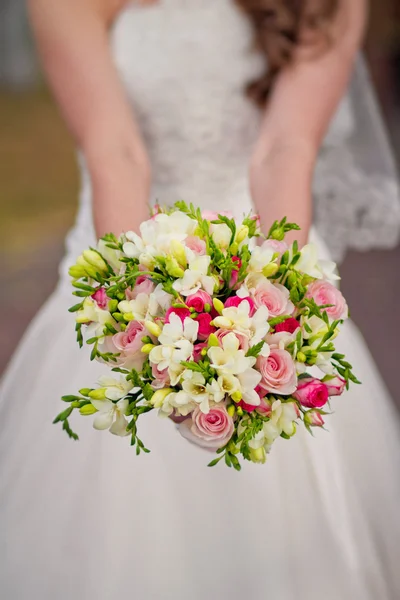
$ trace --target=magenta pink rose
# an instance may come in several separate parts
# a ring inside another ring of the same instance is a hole
[[[125,293],[127,300],[132,300],[137,298],[140,293],[144,293],[148,295],[154,291],[155,287],[154,283],[147,276],[141,275],[136,279],[135,285],[133,289],[127,288]]]
[[[309,376],[299,379],[298,386],[296,392],[292,395],[304,406],[310,408],[321,408],[328,402],[328,388],[323,382],[316,378]]]
[[[215,332],[216,328],[211,325],[212,318],[209,313],[201,313],[194,319],[199,323],[198,334],[198,339],[202,341],[207,340],[211,333]]]
[[[234,333],[239,342],[239,349],[247,352],[249,348],[249,339],[244,333],[234,330],[219,329],[215,334],[221,346],[222,346],[222,340],[226,335]]]
[[[277,393],[283,395],[290,395],[296,390],[297,384],[297,376],[294,362],[290,354],[286,350],[280,349],[272,349],[268,357],[259,356],[257,360],[257,367],[261,374],[262,378],[259,385],[268,392]]]
[[[262,415],[266,417],[270,416],[272,412],[272,408],[270,403],[265,396],[266,393],[265,390],[262,390],[264,394],[262,398],[260,395],[260,403],[256,408],[257,412]]]
[[[203,349],[207,348],[207,343],[203,342],[199,342],[201,343],[196,343],[193,348],[193,361],[198,362],[204,358],[201,353],[202,353]]]
[[[185,240],[185,245],[196,254],[198,255],[202,255],[206,254],[206,245],[205,241],[200,238],[196,236],[188,236]]]
[[[343,393],[345,389],[347,384],[346,380],[338,376],[334,377],[323,382],[328,390],[328,396],[339,396]]]
[[[153,389],[160,389],[168,386],[170,381],[168,372],[168,368],[163,370],[159,370],[158,365],[152,363],[152,374],[154,379],[151,385]]]
[[[145,360],[145,356],[141,351],[143,344],[142,339],[147,333],[143,325],[137,321],[130,321],[125,331],[114,334],[112,340],[115,346],[120,353],[118,361],[119,364],[132,368],[141,369]]]
[[[201,313],[205,311],[205,306],[207,303],[211,309],[212,305],[212,297],[206,292],[202,290],[198,290],[198,291],[186,297],[186,304],[189,308],[193,308],[197,313]]]
[[[291,317],[280,323],[278,323],[275,327],[275,332],[280,333],[278,332],[283,332],[294,333],[300,326],[299,322],[298,322],[295,318]]]
[[[324,420],[322,414],[321,416],[321,412],[315,409],[311,409],[304,414],[304,423],[309,426],[316,427],[323,427],[324,423]]]
[[[206,414],[201,411],[199,407],[195,408],[190,418],[179,425],[179,431],[185,438],[199,446],[213,450],[216,450],[222,447],[229,441],[233,434],[234,430],[234,423],[232,418],[223,405],[216,405],[211,407],[209,412]]]
[[[255,308],[255,304],[253,299],[247,296],[242,298],[238,296],[235,295],[230,297],[225,301],[224,306],[225,308],[234,307],[238,307],[244,301],[245,301],[249,304],[250,310],[250,317],[254,315],[256,309]]]
[[[232,256],[232,261],[235,265],[235,267],[232,271],[231,276],[229,283],[229,287],[233,289],[236,285],[238,280],[239,271],[242,265],[242,263],[241,259],[237,256]]]
[[[258,308],[264,306],[268,308],[270,316],[273,317],[290,314],[294,311],[294,306],[289,297],[289,291],[282,284],[274,284],[267,280],[263,280],[263,282],[258,285],[252,293],[256,307]]]
[[[346,319],[348,316],[348,308],[345,299],[339,290],[329,282],[320,280],[315,280],[309,287],[306,294],[306,298],[312,298],[318,306],[325,305],[333,305],[323,310],[328,314],[328,315],[332,320],[341,319]]]
[[[183,323],[185,319],[185,318],[190,317],[191,313],[189,309],[183,307],[181,308],[177,308],[171,307],[166,311],[165,318],[165,323],[169,323],[169,318],[171,314],[175,314],[180,318]]]
[[[99,307],[100,308],[104,310],[107,309],[109,299],[107,295],[106,296],[106,291],[104,287],[99,287],[91,297],[93,298]]]
[[[238,402],[237,405],[238,406],[247,412],[252,412],[257,408],[259,408],[259,406],[248,404],[242,400]]]

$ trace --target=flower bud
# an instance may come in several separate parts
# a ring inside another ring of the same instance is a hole
[[[98,411],[97,410],[92,404],[88,404],[83,406],[79,409],[80,414],[84,416],[89,416],[94,414]]]
[[[105,271],[107,271],[107,265],[106,263],[99,253],[93,250],[86,250],[83,252],[83,256],[86,261],[97,270],[100,272]]]
[[[108,303],[108,311],[112,313],[116,311],[118,307],[118,301],[114,299],[110,299]]]
[[[173,388],[164,388],[156,391],[153,395],[150,401],[151,404],[156,408],[160,408],[162,405],[165,399],[169,394],[173,392]]]
[[[315,409],[314,409],[307,411],[304,415],[304,422],[306,426],[317,427],[323,427],[324,423],[324,421],[321,412]]]
[[[229,406],[228,406],[227,410],[228,414],[232,417],[234,417],[236,410],[234,405],[233,404]]]
[[[144,324],[146,329],[148,330],[150,334],[158,338],[161,334],[162,330],[159,325],[158,325],[154,322],[147,320]]]
[[[230,254],[236,255],[238,251],[239,248],[238,243],[235,242],[230,245],[229,250],[232,253]]]
[[[209,336],[208,341],[208,345],[209,347],[214,346],[219,346],[219,342],[218,339],[214,333],[211,333]]]
[[[274,229],[271,235],[271,238],[275,240],[282,241],[283,241],[285,236],[285,232],[283,228],[282,227],[278,227]]]
[[[78,265],[75,265],[70,267],[68,272],[71,277],[75,279],[78,279],[86,276],[86,272],[84,268],[83,267]]]
[[[79,390],[79,394],[81,394],[83,396],[88,397],[90,392],[92,391],[92,388],[83,388]]]
[[[182,243],[177,240],[173,239],[171,242],[170,246],[172,255],[178,262],[180,266],[186,267],[187,263],[186,252],[185,254],[185,249]]]
[[[221,300],[217,299],[219,298],[214,298],[213,301],[213,305],[216,311],[221,315],[224,308],[224,305]]]
[[[259,447],[261,448],[253,449],[255,448],[250,448],[250,458],[252,462],[259,463],[265,463],[266,459],[266,453],[264,447]]]
[[[204,303],[204,311],[208,313],[211,311],[211,307],[210,304],[206,303],[205,305]]]
[[[238,406],[236,410],[237,410],[238,417],[239,416],[243,416],[243,410],[241,406]]]
[[[142,353],[146,354],[150,354],[151,350],[154,348],[154,344],[151,344],[149,343],[142,346],[141,351]]]
[[[166,268],[167,272],[171,277],[178,278],[182,278],[184,274],[184,270],[180,267],[178,262],[174,257],[170,256],[166,258]]]
[[[239,244],[244,241],[247,237],[249,233],[249,229],[247,226],[243,225],[242,226],[238,231],[236,235],[235,241]]]
[[[307,359],[306,355],[303,352],[299,351],[296,357],[298,362],[303,363],[305,363]]]
[[[272,262],[268,264],[263,268],[262,272],[265,277],[270,277],[274,276],[277,272],[279,268],[279,266],[275,263]]]
[[[99,389],[95,389],[89,392],[89,397],[92,399],[99,400],[103,400],[106,398],[106,394],[107,388],[97,388]]]
[[[241,399],[242,401],[242,393],[238,390],[231,395],[231,397],[234,402],[240,402]]]

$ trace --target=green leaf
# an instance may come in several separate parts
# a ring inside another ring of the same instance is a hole
[[[83,302],[76,304],[69,308],[68,311],[69,312],[71,313],[76,312],[82,309],[83,307]]]
[[[260,353],[264,346],[264,341],[262,341],[250,348],[249,349],[246,354],[246,357],[257,357]]]

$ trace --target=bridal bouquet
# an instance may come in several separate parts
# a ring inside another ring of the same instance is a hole
[[[84,251],[70,271],[74,293],[81,301],[69,310],[75,314],[78,343],[92,345],[91,358],[110,365],[110,374],[100,378],[97,387],[81,389],[78,394],[62,397],[70,406],[56,417],[70,437],[77,439],[68,419],[74,410],[85,416],[94,415],[94,428],[129,437],[137,453],[149,451],[138,436],[138,424],[146,413],[157,410],[160,417],[172,417],[184,438],[218,453],[210,466],[224,459],[227,466],[240,470],[239,457],[262,464],[277,437],[288,439],[295,435],[297,426],[322,427],[331,396],[340,395],[350,382],[358,382],[344,356],[336,352],[334,341],[348,313],[347,303],[341,293],[331,282],[337,279],[335,263],[318,260],[316,248],[311,244],[299,249],[296,241],[289,246],[284,240],[286,232],[300,228],[284,219],[274,223],[265,238],[260,234],[257,217],[250,215],[239,222],[226,214],[204,213],[179,201],[172,209],[155,209],[150,219],[140,226],[140,235],[129,231],[117,238],[111,234],[103,237],[96,247]]]

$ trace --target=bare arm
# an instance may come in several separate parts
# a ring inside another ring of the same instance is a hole
[[[67,123],[77,143],[85,155],[93,184],[93,208],[96,231],[100,235],[110,231],[118,234],[123,230],[136,228],[141,221],[148,217],[147,207],[149,192],[150,173],[147,155],[123,89],[112,61],[108,39],[108,30],[118,12],[123,8],[127,0],[28,0],[31,20],[44,67],[51,87]]]
[[[302,226],[302,232],[295,235],[302,244],[306,242],[311,219],[312,206],[311,187],[314,167],[322,140],[348,83],[356,55],[361,43],[366,21],[367,0],[342,0],[334,22],[333,41],[327,50],[314,56],[305,57],[300,50],[292,65],[280,73],[266,110],[259,139],[254,151],[250,167],[250,182],[252,194],[262,222],[268,223],[285,216]]]

